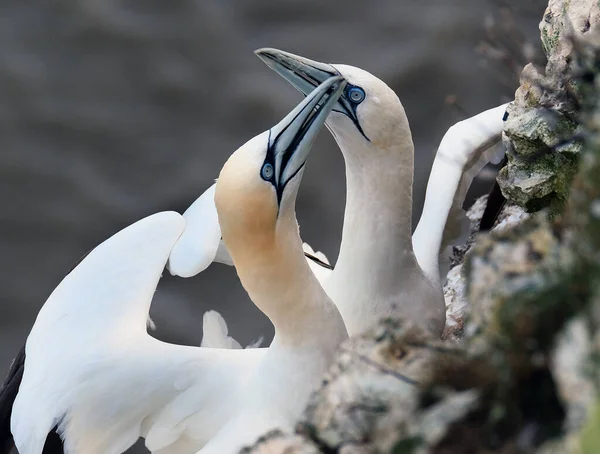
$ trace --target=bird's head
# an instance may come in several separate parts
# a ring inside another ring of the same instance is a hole
[[[403,106],[394,91],[381,80],[368,72],[350,65],[321,63],[277,49],[264,48],[254,51],[267,65],[305,95],[309,94],[314,88],[328,78],[337,75],[344,77],[347,83],[342,94],[333,109],[326,123],[339,145],[343,148],[349,144],[363,144],[363,148],[386,151],[396,149],[404,144],[412,150],[412,139],[408,122]]]
[[[215,202],[224,241],[234,261],[242,259],[245,253],[253,254],[258,250],[267,250],[273,243],[278,230],[289,230],[290,225],[297,230],[295,215],[295,201],[307,157],[316,136],[343,90],[346,83],[342,77],[335,76],[326,79],[280,122],[268,130],[251,139],[232,154],[222,169],[215,190]]]

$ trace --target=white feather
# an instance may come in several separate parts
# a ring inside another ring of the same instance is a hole
[[[224,318],[216,311],[212,310],[204,313],[203,320],[203,336],[200,347],[241,349],[241,344],[228,335],[228,328]]]
[[[411,288],[404,286],[401,291],[405,294],[400,296],[387,295],[384,287],[364,283],[364,278],[357,279],[349,278],[347,273],[341,273],[335,281],[330,278],[334,272],[307,258],[308,264],[319,281],[341,309],[351,333],[361,332],[363,327],[369,324],[371,319],[378,318],[370,307],[365,306],[364,301],[382,299],[386,300],[403,298],[410,299],[407,295],[414,291],[415,297],[423,291],[439,294],[439,300],[443,302],[441,295],[435,288],[439,287],[445,279],[452,244],[464,242],[469,234],[470,222],[462,208],[466,194],[474,178],[488,162],[499,162],[504,154],[503,148],[494,146],[500,139],[503,126],[503,117],[507,104],[504,104],[453,125],[443,137],[434,161],[429,179],[423,212],[411,241],[416,259],[428,283],[419,283],[417,278],[411,280]],[[352,241],[350,245],[354,250],[372,247],[381,242],[381,238],[363,238],[362,242]],[[349,252],[345,257],[338,258],[338,263],[343,262],[346,269],[354,269],[358,258]],[[320,252],[316,252],[305,242],[302,249],[329,264],[326,256]],[[362,281],[366,288],[358,292],[348,283]],[[368,261],[373,264],[382,262],[372,253]],[[389,195],[375,193],[370,195],[382,200]],[[391,251],[398,247],[390,244],[383,248]],[[372,213],[361,212],[359,216],[376,216]],[[344,229],[351,231],[355,225],[345,225]],[[397,270],[408,277],[412,272]],[[223,256],[228,257],[227,250],[222,247]],[[364,269],[355,268],[364,275]],[[356,303],[351,305],[346,304],[352,300]],[[353,71],[344,66],[344,71]],[[346,207],[351,211],[356,208]]]
[[[343,64],[328,64],[314,61],[276,49],[265,48],[254,51],[267,65],[306,95],[311,90],[312,82],[335,72],[343,76],[349,84],[360,89],[360,101],[354,101],[346,97],[336,111],[342,113],[328,116],[327,125],[345,158],[346,170],[346,203],[340,250],[334,269],[322,285],[341,311],[350,337],[363,332],[383,317],[400,316],[441,333],[444,327],[445,307],[440,279],[440,253],[450,238],[456,238],[465,232],[468,225],[461,212],[464,196],[474,176],[491,157],[481,153],[501,136],[504,105],[452,126],[443,140],[430,176],[424,211],[415,235],[411,235],[414,149],[410,127],[404,108],[394,91],[377,77],[359,68]]]
[[[183,231],[184,222],[179,214],[166,212],[143,219],[113,236],[93,250],[56,288],[40,311],[26,344],[25,373],[13,408],[12,429],[17,447],[21,453],[36,453],[41,452],[47,433],[64,418],[63,429],[68,430],[71,417],[69,410],[76,401],[83,405],[82,387],[88,378],[94,378],[108,372],[110,346],[122,344],[125,350],[131,340],[145,334],[150,301],[172,247]],[[93,411],[96,416],[109,417],[112,409],[99,407]],[[131,431],[122,431],[117,438],[124,439],[132,437]],[[115,398],[119,399],[119,390],[115,388]],[[119,404],[118,400],[111,405]]]
[[[438,149],[428,181],[423,211],[413,237],[413,248],[419,264],[431,280],[440,281],[440,258],[443,263],[445,257],[444,250],[453,242],[458,241],[468,235],[470,223],[462,207],[467,192],[475,176],[490,162],[499,162],[504,154],[503,149],[493,147],[500,139],[503,126],[503,115],[508,104],[503,104],[455,124],[445,134]]]
[[[57,425],[67,454],[118,454],[129,448],[142,435],[149,450],[159,453],[193,453],[208,443],[201,453],[233,453],[265,431],[278,427],[291,430],[313,389],[318,385],[339,344],[348,337],[340,314],[311,273],[302,254],[295,218],[283,217],[266,232],[283,231],[277,244],[285,260],[274,264],[253,251],[254,239],[245,233],[235,252],[252,258],[236,268],[252,300],[275,322],[276,335],[269,349],[240,349],[227,334],[227,326],[216,312],[205,317],[205,328],[227,340],[227,348],[204,348],[173,345],[156,340],[147,334],[147,321],[152,298],[171,251],[186,229],[186,219],[175,212],[164,212],[146,218],[117,233],[90,252],[58,286],[41,309],[26,343],[24,374],[11,414],[11,428],[17,448],[23,454],[41,454],[47,434]],[[320,128],[344,86],[340,78],[331,78],[276,126],[290,135],[310,138]],[[230,160],[247,170],[258,153],[267,151],[263,133],[236,151]],[[237,166],[227,163],[221,174],[228,174],[233,187],[241,177],[249,188],[269,184],[260,178],[260,167],[241,176]],[[230,240],[255,220],[256,211],[248,210],[226,224]],[[214,226],[202,231],[210,238],[210,250],[202,246],[195,250],[208,256],[216,252],[220,239]],[[238,207],[241,192],[226,187],[221,198]],[[312,140],[301,140],[292,152],[308,154]],[[281,203],[294,203],[299,177],[288,184],[291,195]],[[309,115],[318,100],[322,109],[316,120]],[[285,291],[276,291],[265,276],[271,276]],[[215,204],[209,190],[205,204]],[[202,223],[196,212],[191,218],[195,224]],[[298,110],[302,110],[305,120],[298,122]],[[273,203],[264,203],[265,209],[273,209]],[[198,212],[212,212],[206,206]],[[259,196],[273,194],[260,190]],[[335,84],[334,96],[328,91]],[[231,211],[223,209],[225,219]]]
[[[26,344],[25,373],[12,411],[11,428],[19,453],[40,454],[48,432],[57,424],[64,438],[66,453],[115,454],[123,452],[141,436],[148,436],[147,445],[154,451],[168,448],[171,443],[184,443],[178,437],[190,428],[185,419],[192,414],[208,421],[194,432],[196,446],[201,445],[214,434],[236,407],[222,396],[234,393],[242,379],[249,375],[264,353],[263,349],[240,355],[241,350],[222,350],[171,345],[152,338],[146,333],[146,322],[151,300],[172,247],[184,230],[185,221],[178,213],[164,212],[146,218],[124,229],[95,248],[57,287],[40,311]]]
[[[216,208],[214,203],[215,183],[211,186],[184,212],[183,217],[186,222],[186,229],[172,250],[167,266],[171,274],[183,277],[191,277],[206,269],[215,259],[220,249],[221,239],[221,233]]]
[[[214,261],[220,263],[230,266],[234,265],[230,255],[229,254],[223,241],[221,240],[219,243],[219,245],[215,256]]]

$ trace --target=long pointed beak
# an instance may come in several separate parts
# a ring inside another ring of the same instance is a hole
[[[269,67],[280,75],[306,96],[316,87],[325,81],[329,78],[340,74],[334,67],[328,64],[318,62],[296,55],[281,50],[270,48],[262,48],[255,51],[255,54]]]
[[[329,78],[336,75],[341,75],[339,71],[332,65],[315,61],[277,49],[269,48],[262,48],[255,51],[256,55],[273,70],[281,76],[297,89],[305,95],[307,95],[317,86]],[[331,110],[347,116],[355,125],[358,130],[365,139],[369,140],[362,128],[358,118],[355,105],[349,101],[344,92],[340,97]]]
[[[330,77],[309,93],[307,97],[282,120],[269,130],[269,153],[272,157],[275,174],[275,181],[280,197],[287,182],[297,174],[304,165],[316,136],[324,124],[327,117],[343,91],[346,83],[343,77],[339,76]]]

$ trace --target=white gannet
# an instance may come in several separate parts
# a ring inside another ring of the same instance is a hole
[[[147,319],[152,298],[171,251],[186,227],[186,220],[174,211],[154,214],[122,230],[92,250],[56,288],[41,309],[26,343],[22,380],[12,409],[11,430],[20,454],[41,454],[48,433],[58,426],[67,453],[120,454],[142,436],[152,453],[232,453],[273,427],[292,429],[312,390],[316,388],[337,347],[348,336],[341,315],[305,262],[295,214],[295,201],[308,153],[315,137],[346,84],[342,77],[332,77],[324,82],[277,125],[247,142],[230,157],[222,170],[215,189],[215,203],[223,239],[249,297],[274,323],[276,335],[268,349],[220,349],[180,346],[156,340],[147,333]]]
[[[326,122],[345,158],[347,193],[341,244],[335,267],[321,283],[341,312],[350,336],[358,334],[383,317],[394,314],[401,315],[441,333],[445,324],[445,309],[440,276],[440,254],[449,243],[468,228],[462,206],[467,191],[475,175],[489,162],[501,159],[491,147],[500,140],[506,103],[455,125],[446,133],[437,153],[428,183],[424,209],[415,233],[411,236],[413,168],[414,149],[408,120],[403,107],[395,92],[382,81],[364,70],[346,65],[321,63],[275,49],[261,49],[255,52],[264,62],[305,95],[325,79],[334,75],[341,75],[348,81],[344,92]]]
[[[506,103],[453,125],[446,133],[437,152],[428,183],[423,212],[415,232],[411,236],[412,208],[413,161],[414,150],[410,128],[403,106],[394,91],[378,78],[359,68],[339,64],[333,65],[320,63],[276,49],[261,49],[255,52],[262,60],[305,95],[321,82],[332,75],[342,75],[349,84],[325,123],[341,149],[346,163],[347,197],[339,256],[333,270],[323,255],[309,262],[320,281],[341,312],[350,336],[359,334],[383,317],[394,314],[404,316],[441,334],[445,324],[445,305],[441,289],[447,257],[443,252],[451,243],[467,233],[469,224],[462,207],[466,193],[473,179],[488,162],[499,162],[504,152],[500,149],[494,150],[493,145],[500,141]],[[191,249],[180,269],[182,277],[195,274],[187,271],[196,260]],[[193,238],[194,230],[190,228],[183,234]],[[306,256],[311,256],[312,247],[305,245]],[[222,257],[226,257],[228,251],[221,249]]]

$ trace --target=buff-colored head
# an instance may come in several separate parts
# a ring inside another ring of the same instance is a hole
[[[367,149],[373,152],[412,152],[412,139],[408,121],[403,106],[394,91],[381,80],[368,72],[352,66],[341,64],[325,64],[276,49],[265,48],[254,51],[267,65],[300,91],[306,95],[325,79],[335,75],[341,75],[347,81],[347,85],[327,120],[326,124],[343,150]],[[354,146],[348,146],[351,142]]]
[[[258,259],[273,247],[278,231],[297,233],[295,229],[295,201],[307,157],[313,142],[345,85],[343,78],[336,76],[326,80],[311,93],[277,125],[253,138],[233,153],[222,169],[215,189],[215,201],[224,242],[236,266],[243,260]]]

